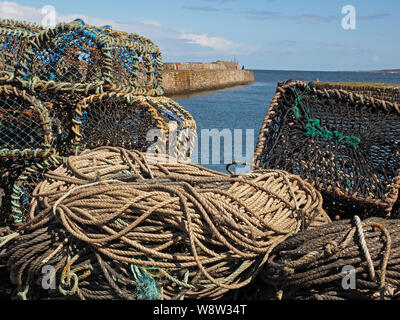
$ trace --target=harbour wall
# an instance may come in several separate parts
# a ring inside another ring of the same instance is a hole
[[[218,61],[213,63],[165,63],[163,69],[163,87],[166,96],[170,96],[187,94],[204,91],[215,90],[242,85],[250,84],[254,82],[254,72],[249,70],[240,70],[238,63]]]

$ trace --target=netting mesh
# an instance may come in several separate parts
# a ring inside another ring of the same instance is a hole
[[[136,54],[134,50],[130,50],[122,46],[113,48],[112,53],[113,57],[115,57],[113,60],[113,68],[115,71],[115,78],[116,82],[123,86],[129,86],[130,82],[131,74],[138,72],[139,66],[139,62]],[[145,86],[145,81],[143,76],[138,78],[136,85],[140,86],[138,85]]]
[[[155,98],[114,93],[110,94],[96,95],[86,98],[79,104],[75,114],[73,131],[76,135],[74,144],[82,149],[91,149],[102,146],[117,146],[132,150],[147,151],[155,142],[162,143],[166,146],[158,150],[159,153],[169,152],[169,143],[174,144],[173,149],[181,156],[177,158],[187,160],[191,155],[194,143],[193,141],[195,133],[196,126],[192,116],[174,101],[167,98]],[[170,140],[168,135],[170,131],[174,130],[175,136]],[[156,130],[153,136],[148,136],[150,130]],[[169,128],[170,122],[174,123],[174,128]]]
[[[109,91],[129,92],[135,94],[155,96],[162,95],[161,80],[162,62],[159,48],[149,40],[140,38],[130,37],[124,33],[113,32],[107,29],[98,28],[76,22],[66,24],[60,24],[53,28],[48,29],[32,38],[26,51],[27,58],[22,62],[18,77],[23,86],[33,89],[62,91],[79,92],[85,94]]]
[[[0,150],[23,150],[28,149],[32,150],[51,146],[51,131],[49,125],[50,122],[48,109],[39,101],[25,92],[11,86],[0,86]]]
[[[42,29],[39,25],[28,23],[0,19],[0,80],[1,82],[13,80],[12,79],[21,56],[24,52],[29,38],[36,33],[41,31]]]
[[[353,214],[356,207],[366,214],[389,212],[397,198],[400,162],[400,112],[398,105],[357,95],[340,90],[318,90],[313,85],[300,82],[295,82],[288,84],[281,83],[271,104],[262,128],[254,158],[256,164],[265,168],[278,168],[301,176],[312,182],[325,196],[325,208],[333,214]]]

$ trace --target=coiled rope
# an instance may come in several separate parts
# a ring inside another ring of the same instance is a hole
[[[315,295],[329,292],[324,298],[357,297],[362,296],[370,298],[392,298],[398,290],[400,283],[399,277],[400,273],[400,220],[388,220],[381,218],[369,218],[362,222],[357,215],[353,220],[344,220],[331,223],[318,230],[307,230],[292,236],[276,247],[271,254],[260,275],[265,282],[287,291],[297,291],[306,289],[314,293],[314,298],[322,299],[324,297]],[[342,270],[346,266],[354,267],[357,287],[347,291],[342,285],[343,278],[347,275]]]
[[[59,287],[52,295],[73,296],[82,299],[184,299],[219,298],[227,292],[247,285],[255,277],[275,246],[299,230],[317,227],[330,221],[322,208],[322,196],[299,177],[282,172],[255,173],[244,177],[233,177],[194,165],[175,163],[155,163],[152,157],[118,148],[103,147],[66,160],[62,166],[47,174],[47,178],[34,189],[28,221],[19,231],[20,235],[7,244],[0,255],[7,263],[14,283],[23,290],[28,286],[36,299],[50,294],[34,286],[42,279],[41,268],[46,265],[54,266]]]

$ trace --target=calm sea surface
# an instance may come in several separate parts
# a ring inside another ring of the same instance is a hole
[[[251,85],[204,93],[196,95],[175,97],[173,98],[193,115],[197,123],[198,139],[195,156],[193,162],[218,171],[225,172],[226,164],[234,160],[250,161],[263,120],[276,89],[277,82],[290,79],[295,80],[312,81],[317,79],[324,81],[369,82],[395,83],[400,85],[400,74],[371,73],[357,72],[319,72],[254,70],[255,74],[255,82]],[[212,146],[211,139],[201,139],[202,129],[212,130],[216,128],[220,132],[225,129],[225,134],[231,131],[232,139],[232,147],[224,149],[223,139],[221,139],[221,145],[219,149],[220,159],[212,159]],[[241,157],[235,156],[234,147],[237,153]],[[207,148],[206,140],[210,140]],[[248,140],[246,153],[246,139]],[[225,160],[223,154],[228,155]],[[243,133],[240,138],[239,132]]]

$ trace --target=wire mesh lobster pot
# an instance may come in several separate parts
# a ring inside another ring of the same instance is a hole
[[[262,126],[253,160],[256,166],[267,168],[278,168],[301,176],[313,184],[324,195],[324,209],[332,216],[351,217],[355,211],[361,216],[390,214],[393,206],[397,199],[400,180],[400,109],[398,104],[372,98],[341,90],[320,90],[311,83],[297,82],[279,84]]]
[[[319,81],[314,84],[319,89],[340,89],[348,91],[354,93],[361,94],[372,97],[375,99],[383,100],[395,103],[400,103],[400,86],[396,85],[376,83],[368,83],[328,82],[319,82]],[[392,214],[397,217],[400,213],[400,198],[392,208]]]
[[[32,23],[0,19],[0,83],[9,82],[13,80],[15,71],[18,64],[19,60],[24,53],[30,37],[44,29],[40,25]]]
[[[73,148],[85,149],[92,149],[102,146],[116,146],[125,148],[129,150],[136,150],[144,152],[153,152],[159,154],[167,154],[174,158],[184,161],[190,161],[196,137],[196,124],[190,113],[170,98],[164,97],[156,97],[136,96],[120,93],[106,93],[87,97],[79,103],[75,111],[73,131],[75,137],[72,142]]]

